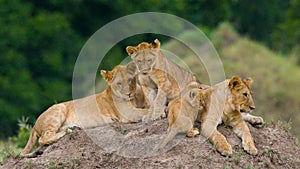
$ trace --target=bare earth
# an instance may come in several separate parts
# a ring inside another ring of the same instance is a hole
[[[255,168],[272,168],[276,169],[285,168],[300,168],[300,149],[297,145],[295,139],[285,128],[278,125],[272,124],[267,127],[259,128],[255,128],[248,124],[255,142],[256,147],[259,151],[257,156],[250,155],[243,151],[240,140],[229,127],[222,125],[217,129],[225,135],[228,141],[232,146],[234,150],[234,154],[229,157],[221,156],[204,137],[200,136],[193,138],[188,138],[183,134],[177,135],[173,141],[163,150],[156,148],[165,136],[167,127],[167,120],[163,119],[153,122],[129,124],[125,124],[117,123],[84,131],[77,129],[64,137],[56,143],[47,147],[47,148],[41,156],[34,158],[24,159],[12,156],[5,161],[1,168],[10,169],[14,168],[18,169],[29,168],[78,168],[82,169],[87,168],[138,168],[209,168],[246,168],[250,169]]]

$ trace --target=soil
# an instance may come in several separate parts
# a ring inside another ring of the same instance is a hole
[[[11,169],[19,169],[32,168],[36,169],[47,168],[78,168],[82,169],[99,168],[128,168],[132,169],[149,168],[218,168],[245,168],[249,169],[256,168],[272,168],[276,169],[285,168],[300,168],[300,149],[295,139],[283,125],[273,124],[259,128],[254,127],[248,124],[259,153],[255,156],[247,154],[242,148],[241,141],[233,132],[231,128],[224,125],[219,126],[218,130],[225,135],[228,141],[232,146],[234,151],[233,155],[227,157],[220,155],[216,150],[204,137],[200,136],[193,138],[188,138],[183,134],[179,134],[163,149],[158,149],[157,146],[165,136],[167,127],[167,119],[162,119],[153,122],[129,124],[116,123],[87,130],[76,129],[65,136],[57,142],[47,147],[42,155],[34,158],[21,158],[17,156],[12,156],[5,160],[3,164],[0,168]]]

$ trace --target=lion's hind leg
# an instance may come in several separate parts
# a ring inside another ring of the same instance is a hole
[[[64,131],[57,132],[57,133],[52,131],[48,131],[44,133],[39,139],[39,144],[42,145],[48,145],[58,141],[58,140],[66,134],[66,132]]]
[[[193,128],[193,124],[191,120],[187,117],[181,116],[177,118],[181,120],[176,120],[174,124],[171,125],[168,129],[168,133],[166,137],[162,143],[161,142],[160,148],[162,148],[166,146],[168,142],[174,138],[175,137],[177,133],[182,132],[187,132],[187,136],[189,137],[193,137],[198,134],[199,134],[199,130],[198,130],[195,128]]]
[[[26,157],[34,157],[40,154],[42,154],[42,150],[38,150],[31,153],[30,152],[37,140],[39,140],[38,141],[40,145],[39,149],[45,145],[50,144],[56,141],[60,138],[65,134],[65,132],[61,132],[57,133],[60,129],[66,118],[65,113],[66,115],[66,106],[63,104],[57,104],[52,106],[43,113],[40,116],[37,120],[32,130],[30,137],[26,146],[21,154],[21,156]]]
[[[46,121],[42,124],[39,124],[37,127],[42,129],[40,133],[41,133],[41,135],[38,141],[40,145],[40,150],[36,151],[36,153],[40,154],[43,152],[42,151],[41,147],[45,146],[43,145],[48,145],[58,141],[58,140],[66,134],[66,130],[62,130],[63,125],[66,119],[66,106],[62,104],[57,104],[59,105],[55,105],[49,108],[45,113],[48,116],[44,116],[44,121]],[[42,152],[38,152],[38,151],[40,151]]]
[[[54,131],[46,131],[39,139],[38,141],[40,145],[40,147],[34,152],[32,154],[33,157],[36,156],[43,154],[44,149],[49,145],[56,142],[66,134],[66,131],[62,131],[58,132]]]

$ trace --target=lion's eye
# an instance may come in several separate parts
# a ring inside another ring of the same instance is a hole
[[[121,82],[119,82],[117,83],[118,87],[121,87],[122,86]]]
[[[149,58],[148,63],[151,63],[152,61],[152,59],[150,59]]]
[[[244,97],[248,98],[248,93],[243,93]]]

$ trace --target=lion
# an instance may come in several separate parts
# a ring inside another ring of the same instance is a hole
[[[202,135],[209,139],[210,141],[222,155],[228,155],[232,154],[232,149],[231,145],[227,142],[225,137],[217,130],[217,126],[222,122],[232,127],[234,132],[242,139],[242,146],[244,150],[250,154],[255,155],[257,154],[257,150],[254,144],[254,142],[248,127],[245,121],[247,121],[253,124],[263,124],[263,118],[247,114],[256,108],[252,96],[252,91],[250,90],[250,86],[252,82],[252,78],[247,78],[242,80],[240,77],[234,76],[233,77],[213,86],[209,88],[205,89],[205,93],[211,95],[205,101],[205,111],[199,113],[196,121],[201,122],[200,130]]]
[[[24,157],[32,157],[37,156],[39,152],[37,151],[30,153],[31,150],[38,140],[40,147],[37,149],[41,149],[43,145],[48,145],[58,141],[62,137],[66,134],[66,130],[71,127],[88,128],[92,128],[116,121],[125,123],[138,122],[149,115],[149,109],[141,109],[134,107],[139,103],[132,101],[135,97],[136,88],[135,86],[136,82],[133,80],[136,75],[136,65],[132,62],[125,66],[117,66],[111,71],[101,70],[101,74],[108,84],[108,87],[103,92],[80,99],[65,102],[53,105],[39,116],[32,130],[27,144],[21,154]]]
[[[197,128],[194,128],[194,123],[197,119],[198,113],[202,111],[204,107],[205,96],[201,89],[200,90],[197,86],[195,87],[190,87],[194,84],[190,84],[193,83],[198,83],[196,82],[191,82],[188,87],[187,91],[183,92],[182,96],[172,100],[168,105],[168,133],[164,140],[161,143],[159,148],[164,148],[170,140],[171,140],[175,137],[177,133],[182,132],[186,132],[187,137],[193,137],[201,133],[199,131]]]
[[[158,39],[155,39],[153,43],[143,42],[136,46],[129,46],[125,48],[127,52],[136,64],[138,71],[138,79],[143,91],[145,95],[145,99],[147,104],[153,106],[153,115],[152,120],[157,119],[154,117],[165,117],[165,113],[164,111],[168,102],[177,97],[178,97],[186,85],[192,81],[196,81],[196,77],[190,72],[182,68],[176,64],[166,58],[160,50],[160,43]]]

